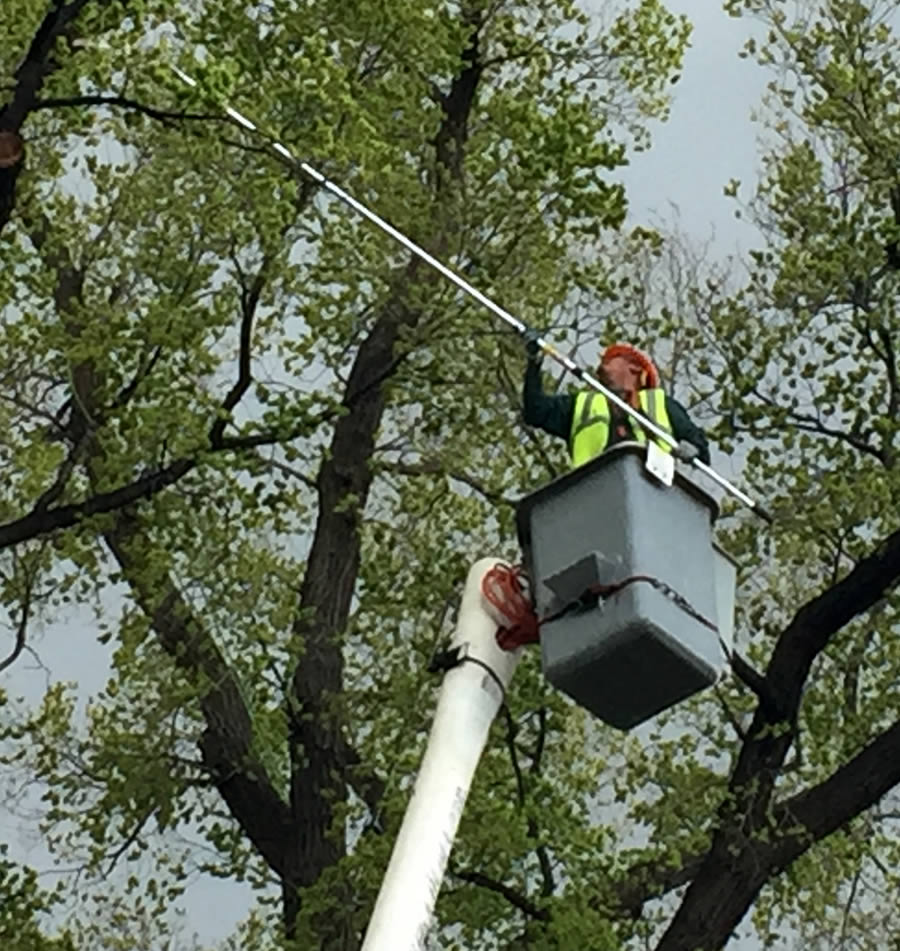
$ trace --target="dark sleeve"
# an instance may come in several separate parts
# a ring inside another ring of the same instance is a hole
[[[673,434],[679,441],[686,441],[694,445],[699,451],[699,459],[705,463],[710,465],[710,455],[708,442],[705,434],[702,429],[691,420],[686,409],[676,399],[666,395],[666,408],[672,428]]]
[[[550,434],[568,440],[571,430],[571,423],[574,406],[574,398],[571,394],[549,395],[544,393],[542,384],[540,362],[529,359],[526,367],[523,390],[523,416],[526,424],[538,427]]]

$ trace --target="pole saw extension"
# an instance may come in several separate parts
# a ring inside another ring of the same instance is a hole
[[[224,113],[239,125],[264,139],[275,155],[329,192],[427,264],[521,335],[531,330],[523,322],[493,301],[463,278],[332,181],[307,162],[296,158],[283,144],[263,130],[255,123],[226,103],[217,103]],[[532,332],[534,341],[540,350],[585,384],[599,392],[648,432],[675,450],[679,448],[678,440],[602,384],[600,380],[555,348],[549,341]],[[771,523],[774,518],[763,505],[697,458],[692,458],[691,464],[757,515]],[[176,66],[169,66],[174,74],[189,87],[200,89],[198,82]]]

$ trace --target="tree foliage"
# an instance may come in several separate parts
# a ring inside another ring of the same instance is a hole
[[[777,69],[765,179],[751,208],[768,240],[750,259],[745,286],[681,288],[676,306],[657,305],[641,274],[662,250],[654,233],[619,234],[627,206],[614,174],[664,114],[690,30],[654,0],[591,17],[574,2],[309,2],[265,6],[20,0],[3,27],[0,195],[2,340],[0,562],[14,665],[35,625],[63,616],[70,602],[95,606],[98,636],[111,647],[111,677],[80,717],[73,688],[53,682],[36,710],[3,714],[4,761],[44,788],[46,845],[81,870],[78,888],[95,901],[93,917],[71,912],[72,933],[87,947],[112,946],[163,918],[198,872],[249,883],[260,902],[234,941],[246,948],[357,948],[427,734],[434,684],[423,671],[451,622],[466,567],[485,551],[515,559],[512,501],[565,465],[561,453],[519,423],[519,343],[408,254],[325,195],[220,110],[226,101],[529,322],[577,345],[637,328],[707,419],[722,451],[742,453],[747,478],[773,500],[780,519],[770,534],[732,512],[725,522],[744,568],[739,625],[750,641],[740,677],[627,738],[600,727],[547,688],[529,656],[483,761],[438,907],[437,947],[607,950],[646,942],[662,951],[722,948],[750,908],[763,938],[785,919],[806,935],[870,927],[876,887],[897,887],[888,793],[898,781],[894,583],[900,572],[895,468],[898,211],[890,4],[829,3],[788,14],[783,3],[728,4],[767,19],[768,39],[747,49]],[[174,80],[169,62],[199,78],[203,93]]]
[[[39,887],[35,872],[7,860],[7,846],[0,846],[0,919],[0,934],[5,946],[15,948],[19,951],[73,951],[74,946],[67,935],[56,938],[48,938],[40,926],[40,918],[49,911],[54,903],[54,896]]]

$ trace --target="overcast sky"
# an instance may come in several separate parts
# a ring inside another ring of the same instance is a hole
[[[750,186],[755,180],[758,163],[756,139],[758,128],[750,121],[750,111],[759,105],[767,75],[758,65],[737,56],[753,24],[727,16],[715,0],[667,0],[669,10],[687,15],[695,26],[681,79],[675,88],[670,121],[654,130],[653,146],[648,152],[635,155],[622,177],[628,190],[631,215],[640,221],[653,214],[670,217],[670,204],[677,205],[684,229],[705,238],[714,226],[718,249],[723,255],[753,240],[752,227],[734,219],[734,202],[724,197],[723,188],[733,177]],[[598,5],[604,0],[591,0]]]
[[[669,0],[670,9],[688,15],[696,26],[681,82],[674,89],[675,100],[669,124],[655,130],[653,149],[636,157],[622,176],[628,190],[633,219],[646,222],[653,214],[669,218],[671,203],[678,207],[684,231],[706,238],[714,226],[717,238],[716,249],[723,256],[740,244],[746,247],[752,240],[752,231],[733,217],[733,206],[723,195],[723,186],[733,177],[749,184],[754,180],[757,163],[754,128],[748,116],[759,101],[765,76],[759,68],[736,57],[749,25],[726,16],[714,0]],[[86,694],[101,687],[107,676],[106,650],[96,643],[90,611],[74,610],[72,615],[43,634],[36,646],[55,679],[78,681]],[[207,942],[225,936],[246,912],[248,898],[243,888],[210,879],[194,886],[185,900],[189,928]],[[19,858],[46,869],[47,859],[34,829],[24,831],[17,819],[0,809],[0,841],[9,842]],[[47,679],[27,656],[0,680],[12,694],[25,694],[36,700]],[[0,653],[8,646],[4,638],[0,643]],[[605,0],[591,0],[598,8]]]

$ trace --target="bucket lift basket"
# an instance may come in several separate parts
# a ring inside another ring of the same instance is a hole
[[[627,729],[714,683],[723,670],[732,638],[735,571],[732,561],[714,545],[712,530],[719,506],[692,478],[678,470],[670,487],[663,484],[645,469],[646,448],[634,443],[622,443],[520,500],[517,510],[517,527],[526,567],[534,586],[535,609],[539,619],[543,669],[548,681],[612,726]]]

